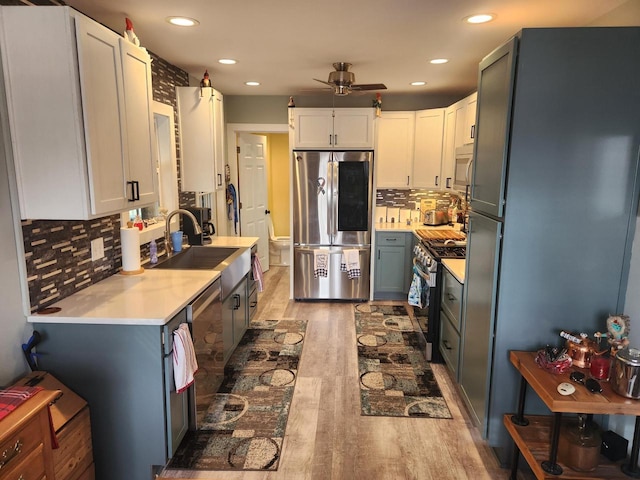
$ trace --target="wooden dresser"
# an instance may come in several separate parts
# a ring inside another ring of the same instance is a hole
[[[61,394],[50,408],[51,420],[57,436],[59,447],[52,452],[53,466],[55,475],[49,478],[56,480],[94,480],[95,476],[93,457],[92,441],[89,406],[86,401],[49,373],[41,371],[34,371],[18,381],[15,385],[30,386],[38,386],[48,390],[58,390]]]
[[[54,467],[52,451],[51,424],[47,406],[56,399],[60,393],[60,391],[42,390],[24,402],[0,421],[0,480],[12,480],[16,479],[33,480],[54,479]]]

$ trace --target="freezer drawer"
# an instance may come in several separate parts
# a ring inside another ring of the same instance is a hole
[[[359,300],[368,300],[369,294],[370,247],[364,247],[358,248],[361,273],[360,278],[349,279],[348,274],[340,270],[343,248],[330,247],[319,247],[315,248],[305,247],[294,247],[294,296],[295,300],[314,299]],[[327,277],[314,278],[314,249],[329,253],[329,265]]]

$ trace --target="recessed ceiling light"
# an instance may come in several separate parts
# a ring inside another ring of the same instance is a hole
[[[230,65],[238,63],[237,62],[237,61],[233,59],[228,59],[224,58],[218,60],[219,63],[224,64]]]
[[[166,21],[172,24],[172,25],[188,27],[197,25],[200,23],[196,20],[191,18],[185,17],[168,17],[167,16]]]
[[[260,84],[259,82],[253,81],[249,81],[245,82],[245,85],[250,86],[259,86]]]
[[[413,82],[409,85],[414,86],[422,86],[426,85],[426,82],[422,81],[415,81],[417,82]]]
[[[450,60],[443,58],[436,58],[438,59],[434,59],[430,60],[430,63],[433,64],[443,64],[448,62]]]
[[[491,21],[497,17],[493,14],[477,14],[465,18],[464,20],[468,23],[475,24],[485,23]]]

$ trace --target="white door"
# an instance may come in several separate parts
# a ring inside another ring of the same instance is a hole
[[[267,184],[266,169],[267,137],[248,133],[238,133],[237,144],[239,148],[238,158],[239,186],[238,199],[240,207],[240,235],[245,236],[259,237],[258,246],[258,251],[260,262],[264,271],[269,269],[269,239],[266,215],[267,205]]]

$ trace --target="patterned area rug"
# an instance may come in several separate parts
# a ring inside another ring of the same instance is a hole
[[[433,373],[419,346],[418,334],[404,306],[360,304],[355,306],[355,316],[360,380],[361,408],[361,415],[382,416],[445,418],[452,418]]]
[[[173,469],[217,470],[277,470],[290,405],[293,394],[306,327],[306,320],[269,321],[253,322],[225,367],[225,378],[208,410],[202,426],[196,431],[189,432],[166,468]]]

